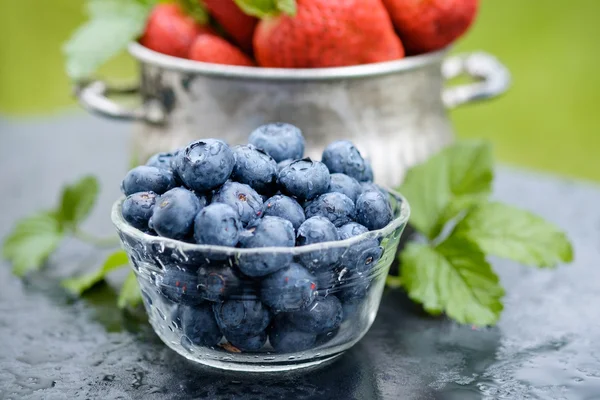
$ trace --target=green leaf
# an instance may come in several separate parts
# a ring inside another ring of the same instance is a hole
[[[97,179],[92,176],[86,176],[79,181],[72,185],[66,186],[63,190],[61,201],[59,208],[59,218],[62,225],[68,228],[74,228],[88,216],[92,209],[96,201],[99,190],[99,185]]]
[[[122,309],[128,307],[135,307],[140,303],[142,299],[140,290],[138,285],[136,276],[134,272],[130,271],[121,289],[118,300],[118,307]]]
[[[283,12],[284,13],[290,16],[295,16],[297,12],[297,7],[296,0],[276,0],[277,8]]]
[[[437,236],[436,227],[445,209],[450,202],[451,196],[449,180],[449,176],[446,172],[447,166],[447,159],[440,154],[431,158],[424,164],[416,166],[409,170],[401,187],[400,191],[408,200],[411,206],[410,222],[416,230],[423,234],[431,240]]]
[[[13,264],[13,273],[20,277],[31,271],[40,269],[49,256],[58,246],[63,238],[63,233],[59,223],[54,213],[50,212],[43,212],[18,221],[14,229],[5,240],[3,246],[3,256]]]
[[[411,224],[421,233],[431,240],[437,237],[446,223],[462,211],[486,199],[491,191],[491,185],[493,178],[493,164],[492,149],[489,143],[482,141],[460,141],[446,148],[424,163],[411,168],[408,172],[402,185],[399,190],[406,196],[411,205]]]
[[[242,11],[247,14],[259,18],[263,18],[277,15],[283,12],[289,15],[295,15],[296,11],[296,0],[234,0],[235,2]]]
[[[451,318],[459,322],[481,326],[494,324],[498,320],[503,307],[501,300],[504,294],[498,278],[485,258],[484,254],[475,244],[464,238],[451,236],[439,245],[435,247],[425,244],[409,243],[401,255],[402,274],[401,278],[410,298],[421,303],[428,312],[437,314],[443,311]]]
[[[481,204],[474,208],[459,222],[455,228],[456,235],[461,235],[478,244],[484,252],[517,261],[527,265],[543,267],[552,267],[561,262],[569,262],[573,260],[573,249],[565,233],[551,223],[531,213],[505,204],[491,202],[489,203]]]
[[[88,0],[87,7],[90,18],[84,25],[77,30],[63,48],[66,58],[66,69],[69,76],[75,80],[81,80],[89,77],[96,72],[99,67],[125,49],[130,42],[137,39],[144,31],[147,19],[155,1],[117,0]]]
[[[208,12],[205,7],[201,4],[201,0],[177,0],[183,9],[185,13],[191,16],[200,24],[205,25],[209,23],[209,16]]]
[[[460,196],[491,192],[493,177],[493,157],[491,144],[486,141],[470,140],[460,142],[447,148],[441,153],[449,160],[450,187],[451,191],[454,196]]]
[[[61,285],[74,294],[80,295],[102,281],[111,272],[124,266],[128,265],[128,259],[126,253],[123,251],[117,251],[109,256],[101,267],[97,270],[91,273],[78,277],[64,280]]]

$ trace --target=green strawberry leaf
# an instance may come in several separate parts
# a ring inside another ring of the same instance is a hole
[[[290,16],[295,16],[297,12],[297,7],[296,0],[276,0],[277,8],[284,13]]]
[[[426,244],[410,243],[401,254],[402,270],[401,280],[410,298],[422,304],[427,311],[433,314],[438,314],[443,311],[451,318],[461,323],[484,326],[496,323],[503,308],[501,300],[504,294],[498,278],[485,258],[484,254],[476,244],[463,237],[451,236],[436,247]]]
[[[406,196],[411,205],[411,224],[421,233],[430,239],[436,238],[440,233],[444,225],[462,211],[486,199],[491,191],[491,185],[493,178],[493,161],[491,145],[484,141],[461,141],[444,149],[424,163],[411,168],[408,172],[402,185],[399,190]]]
[[[63,190],[58,216],[63,227],[73,229],[89,215],[96,201],[99,190],[99,185],[97,179],[92,176],[87,176],[72,185],[66,186]]]
[[[82,80],[88,78],[97,71],[99,67],[125,49],[130,42],[137,39],[144,31],[146,22],[152,8],[156,1],[126,0],[88,0],[87,7],[90,18],[84,25],[77,30],[63,48],[66,58],[66,67],[67,73],[73,80]]]
[[[122,309],[128,307],[135,307],[140,304],[142,299],[140,290],[138,285],[136,276],[134,272],[130,271],[123,285],[119,294],[118,303],[118,307]]]
[[[275,16],[282,12],[292,16],[296,14],[296,0],[234,0],[235,2],[242,11],[248,15],[260,18]]]
[[[514,260],[530,266],[547,267],[553,267],[562,262],[569,262],[573,260],[573,249],[565,233],[560,230],[553,224],[531,213],[505,204],[492,202],[477,205],[456,225],[454,234],[463,236],[476,243],[486,253]]]
[[[13,264],[13,273],[21,278],[30,271],[39,270],[46,261],[50,255],[58,246],[63,238],[63,233],[60,224],[54,212],[44,212],[19,220],[14,229],[5,240],[3,246],[3,256]]]
[[[100,282],[111,272],[128,265],[128,257],[124,251],[117,251],[109,256],[101,267],[95,271],[85,275],[78,277],[67,279],[62,282],[62,286],[72,293],[78,295],[82,294]]]
[[[185,13],[189,15],[195,19],[199,24],[204,25],[208,24],[210,19],[208,12],[200,0],[176,0],[181,6]]]

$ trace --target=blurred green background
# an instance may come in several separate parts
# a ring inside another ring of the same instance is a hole
[[[513,75],[513,86],[507,95],[496,101],[462,108],[451,113],[460,137],[481,137],[493,140],[500,161],[572,176],[600,180],[600,163],[596,161],[600,150],[600,115],[596,108],[600,103],[600,24],[600,0],[549,1],[545,0],[482,0],[481,12],[476,25],[458,45],[455,51],[484,50],[492,53],[508,66]],[[60,50],[61,45],[84,19],[83,0],[0,0],[0,114],[18,118],[51,114],[75,110],[68,80],[63,71],[63,60]],[[134,79],[136,69],[132,60],[125,54],[102,69],[101,74],[114,80]]]

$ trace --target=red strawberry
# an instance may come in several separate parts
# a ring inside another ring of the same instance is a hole
[[[465,33],[473,22],[478,10],[479,0],[383,0],[389,12],[393,22],[408,52],[412,54],[424,53],[440,49],[447,46]]]
[[[211,32],[211,28],[201,26],[191,17],[185,14],[177,4],[159,4],[153,10],[146,25],[146,29],[140,40],[141,44],[155,51],[169,55],[184,58],[188,55],[191,44],[199,34],[206,32]]]
[[[254,38],[254,47],[256,59],[260,65],[266,67],[299,68],[333,67],[372,63],[399,59],[404,56],[404,48],[395,33],[389,16],[380,0],[297,0],[297,14],[293,16],[281,15],[277,17],[264,19],[258,24]]]
[[[250,16],[246,14],[237,6],[233,0],[202,0],[203,3],[213,17],[231,37],[237,45],[241,47],[248,54],[252,54],[252,41],[253,35],[258,19]]]
[[[193,60],[211,63],[244,66],[254,66],[253,61],[239,49],[220,37],[212,34],[201,34],[196,38],[191,47],[189,54],[189,58]]]

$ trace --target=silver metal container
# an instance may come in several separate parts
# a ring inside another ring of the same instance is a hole
[[[316,69],[274,69],[216,65],[175,58],[152,51],[134,42],[128,49],[141,65],[141,83],[136,88],[114,88],[101,81],[94,81],[78,87],[76,92],[81,104],[90,111],[106,117],[136,121],[134,145],[136,153],[143,159],[156,152],[174,149],[202,137],[221,138],[231,144],[245,143],[250,132],[260,124],[279,121],[293,123],[301,128],[307,140],[307,155],[319,160],[323,148],[333,140],[347,138],[355,143],[363,155],[371,160],[378,183],[393,187],[400,183],[408,167],[420,162],[453,140],[453,130],[447,114],[449,108],[498,96],[508,89],[510,78],[508,71],[493,57],[484,53],[475,53],[445,58],[446,50],[390,62],[348,67]],[[141,107],[129,109],[110,100],[107,96],[119,93],[140,94]],[[464,74],[472,77],[477,81],[466,85],[445,88],[445,80]]]

